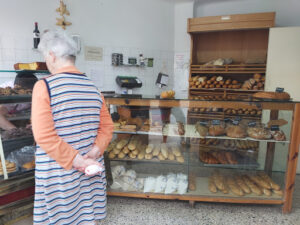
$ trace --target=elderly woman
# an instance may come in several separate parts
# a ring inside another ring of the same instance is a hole
[[[35,176],[36,184],[34,208],[34,224],[52,225],[67,224],[95,224],[106,216],[106,183],[105,172],[92,176],[85,175],[84,170],[88,165],[97,165],[104,168],[103,154],[112,137],[113,124],[102,96],[91,80],[74,67],[76,51],[76,46],[72,39],[63,32],[57,31],[46,31],[42,37],[39,47],[45,58],[48,68],[52,75],[36,83],[33,90],[32,103],[32,128],[37,145],[36,156],[36,169]]]

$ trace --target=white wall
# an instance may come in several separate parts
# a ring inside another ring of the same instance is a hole
[[[300,77],[299,69],[300,55],[300,26],[298,27],[276,28],[270,29],[270,34],[269,39],[267,72],[266,77],[266,90],[273,91],[278,87],[284,87],[286,91],[290,94],[294,101],[300,101],[300,93],[299,89]],[[285,164],[286,155],[287,153],[286,148],[280,145],[276,146],[276,155],[274,163],[275,169],[281,169]],[[285,119],[289,121],[289,125],[283,127],[284,131],[288,136],[291,128],[292,115],[289,111],[284,111],[279,113],[279,117]],[[300,161],[299,161],[297,173],[300,173]]]
[[[187,19],[193,17],[193,13],[194,3],[193,1],[186,1],[188,2],[183,2],[175,4],[174,17],[175,22],[174,37],[174,50],[175,54],[174,63],[175,61],[174,68],[174,75],[175,79],[174,88],[177,93],[181,96],[188,96],[188,80],[189,72],[190,50],[190,36],[187,32]],[[183,67],[178,67],[176,63],[176,55],[181,55],[183,58]]]
[[[299,11],[300,7],[300,0],[198,0],[195,4],[195,17],[214,16],[230,14],[242,14],[246,13],[267,12],[276,11],[276,26],[300,26],[300,15]]]
[[[104,58],[102,62],[86,62],[83,56],[83,52],[78,56],[77,65],[83,72],[89,73],[92,68],[102,68],[103,74],[99,78],[92,77],[102,90],[118,90],[114,80],[117,75],[129,75],[138,76],[144,83],[143,93],[151,93],[160,91],[154,85],[158,73],[164,66],[164,70],[171,75],[171,87],[173,83],[174,12],[174,3],[170,1],[158,0],[153,0],[149,1],[145,0],[88,0],[84,1],[80,0],[64,0],[72,16],[65,18],[74,24],[66,30],[70,33],[81,35],[83,45],[104,47]],[[38,53],[32,50],[32,37],[33,25],[35,21],[39,22],[41,32],[44,28],[55,28],[56,18],[58,15],[55,11],[59,4],[59,1],[33,0],[0,0],[0,69],[12,69],[14,62],[27,62],[40,60],[42,59]],[[134,68],[115,68],[111,66],[111,52],[123,53],[125,57],[128,56],[138,57],[138,54],[143,53],[145,57],[154,57],[154,68],[146,68],[142,69]]]

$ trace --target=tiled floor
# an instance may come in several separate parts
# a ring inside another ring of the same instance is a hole
[[[300,175],[297,179],[293,211],[291,214],[285,215],[281,213],[281,207],[277,206],[272,206],[231,204],[197,203],[196,204],[195,208],[191,208],[187,202],[179,201],[141,199],[121,198],[112,197],[108,199],[108,217],[100,224],[105,225],[117,225],[121,224],[128,225],[172,225],[245,225],[300,225]],[[25,219],[13,225],[27,225],[32,224],[32,217]]]

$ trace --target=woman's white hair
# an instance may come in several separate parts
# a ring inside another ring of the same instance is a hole
[[[53,53],[56,57],[75,61],[77,49],[75,41],[69,36],[66,32],[58,30],[45,30],[41,38],[38,48],[42,53],[45,58],[50,52],[54,52]]]

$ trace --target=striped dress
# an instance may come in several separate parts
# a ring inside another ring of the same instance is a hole
[[[41,147],[37,146],[36,155],[36,169],[35,173],[36,185],[34,207],[34,224],[52,225],[69,224],[95,224],[95,220],[100,220],[106,217],[106,184],[105,171],[101,174],[90,177],[84,175],[84,173],[74,170],[66,170],[63,168],[44,151]],[[66,142],[83,155],[91,150],[97,136],[100,120],[100,111],[103,103],[99,92],[90,79],[81,74],[64,73],[53,75],[45,79],[50,97],[50,104],[57,134]],[[104,165],[103,156],[98,161]]]

